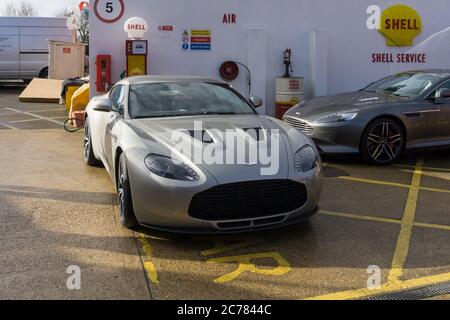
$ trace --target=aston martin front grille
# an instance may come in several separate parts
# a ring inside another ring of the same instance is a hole
[[[303,133],[309,136],[312,136],[314,133],[314,128],[304,121],[295,118],[287,117],[284,120],[286,123],[301,131]]]
[[[195,195],[192,200],[189,209],[189,215],[194,218],[203,220],[214,221],[234,220],[260,218],[268,217],[292,212],[304,206],[307,200],[307,191],[305,185],[289,180],[263,180],[261,181],[253,181],[220,185]]]

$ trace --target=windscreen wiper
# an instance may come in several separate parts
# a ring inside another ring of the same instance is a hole
[[[199,113],[199,115],[237,115],[240,113],[232,112],[202,112],[204,113]]]
[[[184,116],[188,116],[191,114],[186,114],[182,113],[184,114],[172,114],[168,115],[168,114],[161,115],[143,116],[137,116],[133,118],[135,119],[143,119],[160,118],[177,117]]]

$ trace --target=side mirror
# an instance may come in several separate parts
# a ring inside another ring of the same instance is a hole
[[[255,96],[251,96],[249,99],[249,103],[255,108],[258,108],[262,106],[263,104],[263,100],[260,98]]]
[[[436,97],[434,98],[434,102],[437,104],[449,104],[450,102],[450,90],[448,89],[442,89],[436,92]]]
[[[443,89],[445,90],[440,91],[439,97],[443,99],[450,99],[450,90],[448,89]]]
[[[112,109],[112,105],[110,100],[108,99],[103,99],[99,101],[98,101],[93,108],[93,110],[101,112],[110,112]]]

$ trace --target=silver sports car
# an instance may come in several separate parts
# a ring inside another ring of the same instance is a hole
[[[295,107],[285,114],[284,121],[300,130],[313,139],[323,154],[361,153],[367,161],[379,165],[388,164],[398,159],[404,149],[412,149],[433,147],[450,146],[450,70],[427,70],[400,73],[383,79],[370,85],[358,92],[342,94],[335,96],[315,98]]]
[[[248,102],[228,84],[208,79],[189,77],[135,77],[122,80],[116,84],[109,93],[91,100],[86,111],[84,143],[84,157],[87,164],[92,165],[102,162],[117,188],[121,222],[124,226],[132,228],[138,225],[161,230],[185,233],[232,233],[272,228],[295,223],[305,219],[317,212],[322,183],[322,165],[318,151],[312,140],[283,122],[269,117],[258,115],[254,109],[262,105],[262,100],[252,96]]]

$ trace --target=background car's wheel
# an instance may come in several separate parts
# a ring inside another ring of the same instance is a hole
[[[363,135],[361,146],[361,152],[365,160],[373,164],[380,165],[387,165],[397,160],[400,156],[403,150],[404,144],[404,134],[399,124],[394,120],[387,118],[382,118],[374,121],[367,127]]]
[[[83,154],[84,158],[86,164],[92,166],[98,166],[100,165],[100,161],[96,159],[93,150],[89,122],[87,117],[86,119],[84,129],[83,150],[84,150]]]
[[[47,66],[46,68],[42,69],[39,74],[39,78],[43,79],[47,79],[48,78],[48,74],[49,70]]]
[[[131,229],[138,226],[137,220],[135,216],[132,202],[130,182],[129,177],[127,164],[125,155],[122,153],[119,160],[117,180],[117,185],[119,208],[121,224],[126,227]]]

